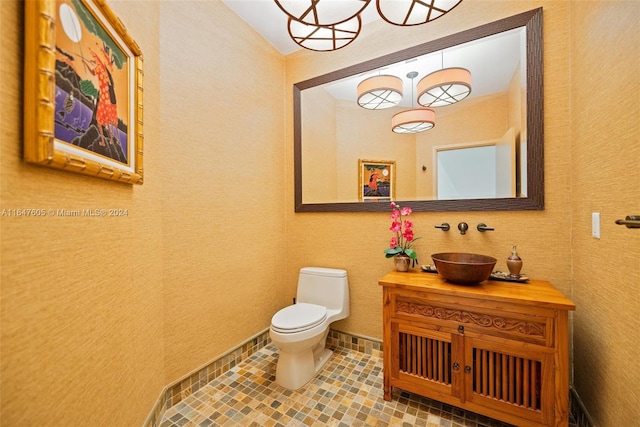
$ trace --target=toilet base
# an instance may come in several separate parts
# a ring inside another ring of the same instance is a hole
[[[316,358],[315,361],[315,370],[314,374],[316,374],[321,370],[331,357],[333,353],[330,349],[326,348],[324,348]]]
[[[324,347],[324,342],[316,348],[300,352],[280,352],[276,370],[276,383],[287,389],[296,390],[308,383],[324,366],[331,357],[333,353],[330,349]]]

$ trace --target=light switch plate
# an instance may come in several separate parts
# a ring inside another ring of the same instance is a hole
[[[592,215],[592,237],[595,238],[600,239],[600,213],[598,212],[593,212]]]

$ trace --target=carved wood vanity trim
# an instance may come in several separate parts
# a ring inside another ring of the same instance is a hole
[[[524,338],[534,342],[540,342],[544,345],[547,345],[546,339],[549,335],[549,325],[550,319],[546,319],[536,322],[525,319],[502,315],[489,314],[476,311],[472,311],[416,302],[406,298],[398,297],[395,302],[395,313],[399,315],[405,315],[432,318],[444,321],[451,321],[463,324],[468,324],[485,328],[492,328],[509,335],[515,334],[520,335]]]
[[[575,309],[575,305],[547,282],[533,280],[526,284],[486,281],[474,286],[464,286],[447,283],[437,275],[415,271],[401,273],[393,271],[378,282],[383,288],[383,330],[384,398],[391,401],[393,386],[519,426],[568,426],[569,412],[568,311]]]

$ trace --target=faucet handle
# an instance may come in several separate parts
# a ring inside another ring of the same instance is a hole
[[[438,228],[444,231],[449,231],[450,229],[450,225],[446,222],[439,225],[436,225],[433,227]]]
[[[489,231],[493,231],[495,229],[491,227],[489,227],[484,223],[479,223],[477,226],[477,230],[481,232]]]

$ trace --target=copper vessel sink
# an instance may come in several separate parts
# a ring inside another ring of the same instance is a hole
[[[466,253],[439,253],[431,255],[438,273],[442,278],[450,282],[459,284],[470,285],[479,283],[489,278],[492,272],[497,260],[492,257],[478,254]]]

